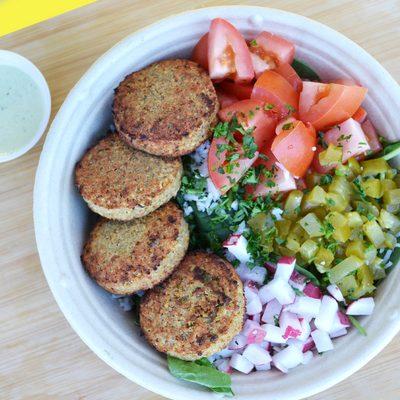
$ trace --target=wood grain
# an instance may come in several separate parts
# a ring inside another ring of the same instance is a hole
[[[93,354],[69,327],[54,301],[41,270],[35,244],[32,216],[32,191],[42,141],[34,149],[20,159],[0,165],[0,343],[0,399],[127,399],[154,400],[162,398],[138,386],[116,373]],[[49,83],[52,95],[54,116],[68,92],[94,60],[119,40],[133,31],[168,15],[189,9],[215,5],[248,4],[275,7],[305,15],[328,25],[346,35],[362,46],[382,63],[396,79],[400,79],[400,60],[398,46],[400,39],[400,4],[399,0],[379,1],[303,0],[265,1],[192,1],[176,0],[164,1],[104,0],[0,39],[0,48],[16,51],[29,58],[42,70]],[[400,377],[398,366],[400,355],[400,335],[385,350],[360,371],[339,385],[310,399],[315,400],[395,400],[400,398]]]

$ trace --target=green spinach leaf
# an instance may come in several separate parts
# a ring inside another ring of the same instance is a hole
[[[214,392],[226,395],[227,396],[234,396],[231,387],[231,379],[230,375],[219,371],[205,358],[193,362],[181,360],[171,356],[167,356],[168,364],[169,369],[172,375],[180,379],[199,384],[208,388]]]
[[[305,63],[301,61],[294,59],[293,63],[292,61],[292,66],[302,80],[304,80],[315,81],[320,82],[321,80],[318,74],[310,67]]]

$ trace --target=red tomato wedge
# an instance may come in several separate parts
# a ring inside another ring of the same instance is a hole
[[[301,121],[294,122],[289,122],[288,125],[282,127],[282,132],[277,135],[272,143],[271,150],[276,158],[296,179],[304,176],[312,161],[314,156],[316,143],[316,133],[314,128],[310,124],[308,126]]]
[[[264,165],[269,172],[272,172],[270,177],[263,176],[257,185],[248,185],[245,190],[254,197],[264,196],[269,195],[273,196],[281,192],[284,192],[296,189],[296,183],[293,177],[276,159],[269,148],[263,153],[269,160],[265,160],[259,157],[253,166]]]
[[[211,23],[208,40],[208,62],[210,79],[221,80],[227,78],[232,78],[236,81],[244,82],[248,82],[252,80],[254,76],[254,71],[249,50],[246,41],[237,29],[227,21],[220,18],[215,18]]]
[[[367,112],[363,107],[359,107],[359,108],[355,113],[352,118],[361,124],[366,120],[367,116]]]
[[[229,95],[225,92],[222,90],[218,88],[216,88],[216,91],[220,106],[221,109],[231,105],[239,101],[239,100],[237,97]]]
[[[298,93],[296,92],[288,81],[276,72],[272,71],[266,71],[257,79],[253,89],[251,98],[260,100],[266,103],[267,108],[271,107],[271,112],[277,115],[278,118],[284,118],[290,115],[297,116],[298,100]]]
[[[287,63],[282,63],[275,69],[275,73],[276,72],[286,79],[292,86],[297,93],[301,92],[303,85],[303,83],[301,79],[297,73],[291,65]]]
[[[259,34],[254,40],[250,42],[250,50],[252,54],[253,65],[257,75],[260,74],[266,70],[273,69],[284,63],[291,64],[294,58],[295,48],[292,43],[281,37],[272,33],[264,31]]]
[[[338,84],[326,84],[314,82],[303,82],[303,88],[299,100],[299,109],[300,119],[311,124],[318,130],[325,129],[349,119],[357,111],[365,97],[368,89],[358,86],[349,86]]]
[[[231,162],[233,165],[233,169],[231,173],[221,173],[220,168],[225,168],[228,163],[226,159],[228,153],[224,151],[218,154],[218,146],[228,144],[225,138],[213,138],[209,151],[208,158],[208,168],[210,177],[215,187],[219,190],[221,194],[225,194],[234,184],[238,182],[245,173],[253,164],[256,160],[259,154],[257,151],[254,157],[250,159],[243,156],[243,151],[239,144],[233,153],[239,153],[240,157],[238,160]]]
[[[374,154],[382,150],[382,145],[379,139],[379,137],[373,125],[368,118],[361,125],[371,150]]]
[[[192,54],[191,59],[196,62],[200,65],[205,69],[208,70],[208,38],[209,34],[207,33],[203,35],[194,48]]]
[[[252,84],[240,83],[233,82],[225,80],[217,86],[227,94],[235,97],[239,99],[239,100],[243,100],[250,99],[253,87],[253,85]]]
[[[235,116],[244,129],[254,128],[252,135],[259,149],[263,149],[274,135],[277,120],[264,111],[263,106],[263,102],[258,100],[242,100],[220,110],[218,115],[223,122],[228,122]]]

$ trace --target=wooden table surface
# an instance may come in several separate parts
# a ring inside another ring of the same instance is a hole
[[[32,215],[32,194],[35,173],[43,140],[32,151],[17,160],[0,165],[0,399],[84,399],[153,400],[162,398],[129,381],[114,371],[89,350],[67,323],[57,306],[48,287],[41,269],[35,243]],[[396,0],[321,1],[317,0],[256,1],[192,1],[176,0],[164,1],[104,0],[7,36],[0,39],[0,48],[16,51],[29,58],[41,69],[49,83],[53,101],[52,116],[56,113],[68,92],[90,65],[116,42],[135,30],[176,12],[213,5],[248,4],[275,7],[307,16],[326,24],[346,35],[362,46],[387,68],[396,80],[400,81],[400,55],[398,47],[400,40],[400,2]],[[335,387],[309,400],[391,400],[400,399],[400,375],[398,366],[400,359],[400,335],[386,349],[359,372]]]

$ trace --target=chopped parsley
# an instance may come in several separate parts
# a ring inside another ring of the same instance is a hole
[[[254,47],[258,46],[258,44],[256,40],[254,39],[250,41],[250,46]]]
[[[294,128],[294,124],[292,122],[288,122],[290,123],[287,123],[282,126],[282,130],[289,130]]]
[[[267,103],[264,105],[264,109],[267,111],[271,110],[275,108],[275,105],[271,103]]]

